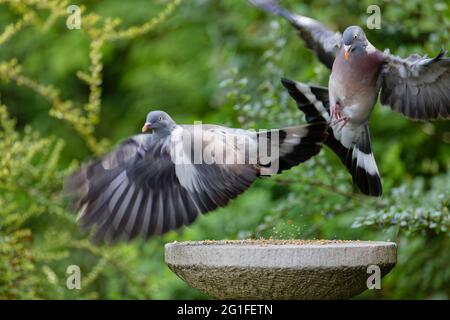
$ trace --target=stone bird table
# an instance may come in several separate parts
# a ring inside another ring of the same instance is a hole
[[[176,242],[165,245],[165,259],[170,269],[191,286],[200,290],[211,297],[222,299],[348,299],[367,289],[367,281],[370,275],[368,267],[378,269],[381,277],[387,274],[396,264],[397,254],[397,245],[392,242],[369,241],[297,240],[253,240],[225,241]]]

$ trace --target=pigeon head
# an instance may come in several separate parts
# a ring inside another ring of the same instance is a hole
[[[143,134],[144,133],[152,130],[156,133],[166,133],[168,134],[175,128],[176,124],[174,120],[164,111],[153,111],[149,113],[146,118],[146,121],[142,129]]]
[[[344,56],[345,60],[349,60],[350,54],[360,53],[363,52],[368,45],[368,41],[364,32],[362,28],[358,26],[350,26],[345,30],[343,34]]]

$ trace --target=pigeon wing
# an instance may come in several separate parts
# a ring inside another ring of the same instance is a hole
[[[193,222],[199,214],[211,211],[220,206],[225,206],[229,200],[246,190],[257,177],[257,169],[252,165],[238,165],[198,164],[186,163],[178,159],[174,160],[176,151],[186,152],[187,147],[178,141],[177,135],[170,136],[166,139],[155,139],[152,134],[131,137],[106,156],[82,168],[68,179],[66,185],[66,192],[72,196],[73,202],[79,213],[78,220],[83,228],[95,228],[94,240],[112,242],[121,239],[129,240],[139,235],[147,238],[155,234],[162,234]]]
[[[421,57],[416,54],[404,59],[392,55],[387,52],[384,53],[385,61],[381,75],[381,103],[390,106],[393,110],[401,113],[410,118],[417,120],[430,120],[439,118],[450,119],[450,58],[445,57],[445,52],[442,51],[434,58]]]
[[[314,51],[320,61],[331,70],[336,56],[342,40],[342,35],[338,32],[334,32],[318,21],[308,17],[294,14],[284,8],[280,7],[277,0],[249,0],[250,3],[269,13],[281,16],[288,20],[297,30],[300,38],[304,40],[306,45],[310,50]]]

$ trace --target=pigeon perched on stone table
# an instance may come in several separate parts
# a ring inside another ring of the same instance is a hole
[[[215,125],[177,125],[168,114],[162,111],[152,111],[148,115],[142,132],[152,130],[152,134],[139,134],[126,140],[110,153],[84,167],[67,179],[66,189],[79,213],[78,220],[83,228],[96,228],[94,240],[111,242],[121,239],[129,240],[139,235],[147,238],[155,234],[159,235],[182,226],[191,224],[200,213],[205,213],[225,205],[232,199],[247,189],[259,176],[275,174],[307,160],[319,152],[326,135],[327,124],[319,123],[258,132]],[[267,146],[269,152],[259,152]]]
[[[286,18],[296,29],[308,48],[315,52],[321,62],[332,70],[327,88],[307,85],[285,79],[283,83],[293,98],[297,100],[299,107],[307,113],[307,118],[311,121],[326,121],[330,124],[329,135],[326,143],[340,158],[350,172],[354,181],[363,193],[379,197],[382,193],[381,181],[376,163],[372,153],[368,123],[372,111],[381,91],[380,99],[382,104],[390,106],[392,110],[399,112],[411,119],[417,120],[450,119],[450,59],[444,56],[443,50],[434,58],[423,57],[414,54],[405,59],[392,55],[388,51],[382,52],[377,49],[368,41],[362,28],[355,26],[348,27],[342,35],[338,32],[333,32],[316,20],[292,13],[278,5],[277,0],[248,0],[254,5],[266,11]]]

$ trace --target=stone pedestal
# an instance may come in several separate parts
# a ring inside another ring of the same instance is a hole
[[[314,241],[292,240],[244,240],[242,241],[211,241],[171,243],[165,245],[165,259],[170,269],[191,286],[200,290],[213,298],[226,299],[348,299],[367,289],[367,279],[379,267],[381,277],[388,273],[396,264],[397,252],[396,244],[391,242],[369,241],[330,241],[324,240]]]

